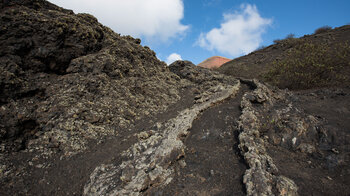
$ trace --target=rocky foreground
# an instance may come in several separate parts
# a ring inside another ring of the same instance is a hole
[[[60,8],[44,0],[1,1],[0,21],[1,25],[0,42],[0,195],[350,195],[350,90],[346,88],[320,89],[291,92],[270,86],[253,79],[238,79],[194,66],[190,61],[178,61],[169,66],[157,59],[153,51],[140,45],[141,40],[117,34],[100,24],[93,16],[86,14],[75,14],[71,11]]]

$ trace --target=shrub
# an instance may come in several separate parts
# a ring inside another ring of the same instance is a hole
[[[328,31],[333,29],[332,28],[332,27],[326,25],[326,26],[321,27],[315,30],[314,33],[315,34],[323,33]]]
[[[277,39],[273,41],[275,44],[282,43],[290,40],[295,38],[295,34],[290,33],[290,34],[287,35],[285,39]]]

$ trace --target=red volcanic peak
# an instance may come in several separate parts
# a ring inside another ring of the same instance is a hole
[[[229,59],[224,57],[216,56],[212,56],[214,57],[211,57],[205,60],[199,64],[198,65],[198,66],[211,69],[220,67],[222,65],[227,62],[232,60],[233,59]]]

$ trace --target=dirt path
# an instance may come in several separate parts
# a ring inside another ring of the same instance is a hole
[[[189,129],[189,134],[184,141],[184,145],[186,146],[185,153],[182,164],[176,169],[176,173],[172,182],[168,185],[164,187],[151,189],[144,193],[147,195],[245,195],[245,193],[242,176],[247,168],[240,154],[238,147],[238,131],[235,123],[238,119],[241,113],[240,108],[240,104],[243,93],[249,89],[243,85],[238,94],[234,97],[214,106],[203,112],[199,118],[194,121],[191,129]]]
[[[122,163],[104,164],[98,166],[90,176],[90,181],[84,186],[84,195],[138,195],[146,192],[156,187],[162,188],[173,180],[175,174],[176,168],[180,165],[186,164],[183,159],[185,155],[185,146],[182,140],[190,133],[189,131],[193,125],[194,120],[200,116],[202,112],[223,101],[237,94],[240,88],[239,82],[233,85],[222,85],[214,86],[196,98],[196,103],[191,107],[180,112],[176,117],[171,119],[164,124],[160,125],[157,130],[149,130],[138,134],[139,141],[122,154],[124,160]]]

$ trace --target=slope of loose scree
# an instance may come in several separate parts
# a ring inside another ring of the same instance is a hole
[[[256,78],[282,88],[287,88],[292,90],[296,90],[323,87],[350,87],[350,25],[346,25],[341,27],[305,36],[301,38],[294,38],[292,37],[281,40],[275,41],[275,44],[253,52],[248,55],[235,59],[221,66],[218,70],[222,73],[238,77],[251,79]]]

